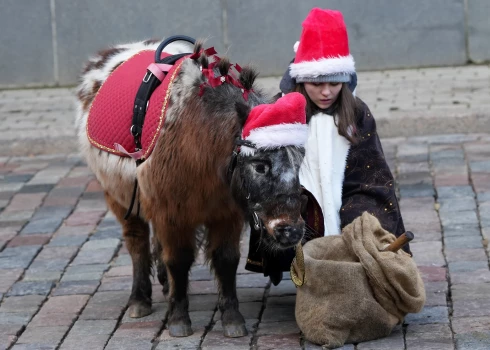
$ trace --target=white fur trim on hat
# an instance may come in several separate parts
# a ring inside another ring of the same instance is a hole
[[[298,49],[300,42],[301,41],[298,41],[294,44],[293,49],[295,53],[296,53]]]
[[[339,73],[346,73],[350,74],[355,73],[355,64],[352,54],[347,56],[344,56],[332,58],[323,58],[319,60],[309,61],[290,64],[290,74],[292,78],[303,77],[317,77],[323,75],[327,75]]]
[[[308,135],[308,128],[307,124],[297,123],[293,123],[289,124],[280,124],[262,127],[252,130],[246,140],[252,142],[259,149],[272,149],[287,146],[291,146],[304,147],[307,141]],[[244,155],[253,155],[255,151],[253,148],[242,146],[241,151]]]

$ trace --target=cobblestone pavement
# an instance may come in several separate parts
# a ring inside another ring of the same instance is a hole
[[[237,339],[223,338],[216,306],[216,287],[207,267],[197,264],[192,271],[190,287],[191,299],[190,304],[194,335],[188,338],[171,339],[165,328],[166,301],[156,281],[154,287],[154,313],[142,319],[130,319],[125,312],[131,285],[131,261],[120,235],[120,229],[112,215],[107,212],[100,187],[84,164],[74,155],[0,158],[0,263],[0,348],[29,349],[160,349],[184,348],[189,349],[317,349],[314,345],[303,341],[294,320],[295,288],[288,279],[275,288],[262,275],[244,272],[242,259],[237,282],[242,311],[247,320],[249,336]],[[427,288],[427,305],[421,313],[407,316],[404,326],[397,328],[389,338],[344,348],[361,350],[372,349],[468,349],[490,349],[490,275],[486,237],[490,234],[490,134],[474,134],[406,139],[384,139],[386,156],[397,173],[402,210],[407,228],[416,233],[416,240],[411,246]],[[247,246],[245,237],[242,252],[245,257]]]
[[[72,91],[67,89],[0,91],[0,93],[0,195],[0,349],[28,350],[35,349],[273,349],[321,349],[302,338],[294,319],[295,286],[286,278],[277,288],[261,275],[245,272],[242,258],[237,281],[241,310],[247,320],[249,336],[232,340],[223,337],[216,305],[217,293],[214,281],[201,257],[191,271],[190,304],[194,335],[187,338],[170,338],[165,327],[167,304],[155,280],[153,314],[141,319],[130,319],[126,313],[131,284],[131,261],[114,218],[107,210],[100,187],[88,169],[75,152]],[[427,289],[427,304],[421,313],[408,315],[404,323],[385,339],[343,347],[349,350],[477,350],[490,349],[490,274],[487,238],[490,234],[490,133],[387,138],[382,140],[387,158],[397,178],[401,208],[407,228],[417,235],[411,246]],[[488,102],[479,91],[489,91],[488,82],[475,90],[476,99],[468,102],[468,109],[482,109]],[[429,70],[428,75],[447,74],[451,68]],[[246,235],[243,239],[242,256],[246,257]],[[452,105],[451,99],[446,99],[446,106]],[[379,107],[369,103],[374,112]],[[463,90],[470,89],[469,82]]]

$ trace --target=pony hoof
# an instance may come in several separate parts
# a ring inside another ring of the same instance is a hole
[[[180,323],[178,324],[170,324],[168,327],[170,336],[177,337],[186,337],[192,335],[193,333],[192,329],[190,324]]]
[[[132,318],[140,318],[148,315],[152,313],[151,305],[146,304],[142,303],[136,303],[129,306],[129,316]]]
[[[224,325],[223,330],[224,336],[227,337],[234,338],[246,336],[248,333],[246,328],[244,324],[237,324],[239,325],[234,324]]]

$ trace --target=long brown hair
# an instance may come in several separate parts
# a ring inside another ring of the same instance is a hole
[[[349,88],[347,83],[342,83],[342,87],[340,91],[337,99],[332,106],[328,108],[329,114],[333,114],[337,115],[336,122],[335,120],[338,129],[338,133],[348,139],[352,144],[356,144],[358,142],[357,121],[356,113],[360,107],[358,100],[353,95]],[[297,83],[294,91],[302,93],[305,97],[307,101],[306,110],[307,122],[308,124],[312,116],[320,112],[326,112],[321,109],[312,101],[307,93],[303,83]]]

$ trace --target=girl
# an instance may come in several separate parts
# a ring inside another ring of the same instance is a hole
[[[384,229],[398,236],[405,232],[396,196],[393,177],[385,159],[376,128],[375,120],[365,103],[354,95],[357,81],[354,61],[349,52],[347,31],[342,14],[338,11],[314,8],[305,19],[300,40],[295,46],[296,56],[283,77],[280,86],[283,94],[295,91],[302,93],[307,99],[306,113],[309,132],[305,158],[300,170],[300,180],[308,201],[303,213],[307,227],[306,240],[325,235],[340,234],[342,228],[366,211],[377,217]],[[269,276],[276,286],[281,280],[283,271],[288,271],[294,255],[294,249],[278,252],[271,252],[259,244],[260,233],[252,227],[246,269]],[[410,253],[408,244],[403,249]]]

